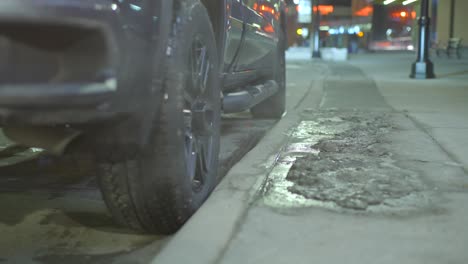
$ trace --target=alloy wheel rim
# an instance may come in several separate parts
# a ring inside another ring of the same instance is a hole
[[[192,185],[193,192],[199,192],[203,190],[209,175],[212,169],[211,165],[213,156],[214,126],[213,92],[210,88],[210,73],[212,66],[207,47],[200,37],[195,37],[189,55],[189,66],[190,72],[184,92],[184,111],[183,109],[185,128],[185,145],[186,167],[187,173]]]

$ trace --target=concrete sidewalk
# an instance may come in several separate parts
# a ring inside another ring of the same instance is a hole
[[[412,80],[408,77],[413,55],[408,53],[385,53],[353,56],[350,61],[343,63],[310,62],[307,57],[301,62],[301,54],[290,54],[288,82],[294,82],[288,89],[288,113],[250,153],[232,169],[204,206],[170,242],[153,263],[198,263],[202,264],[275,263],[357,263],[414,264],[467,263],[468,227],[468,175],[467,170],[468,150],[468,89],[467,60],[435,59],[437,80]],[[312,83],[310,93],[302,87],[308,83]],[[303,98],[295,101],[291,108],[292,96]],[[321,68],[320,74],[307,73]]]
[[[468,171],[468,55],[461,59],[449,59],[444,56],[432,59],[435,66],[436,79],[426,80],[415,80],[408,78],[414,57],[406,53],[388,53],[384,54],[368,54],[351,57],[350,63],[362,69],[366,75],[375,81],[380,92],[388,103],[397,111],[407,112],[410,117],[421,126],[421,128],[434,138],[439,145],[455,160],[464,166],[465,171]]]

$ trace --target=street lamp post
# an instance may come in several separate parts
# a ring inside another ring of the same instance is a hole
[[[433,63],[429,60],[429,52],[430,30],[429,5],[429,0],[421,0],[421,13],[420,17],[418,21],[419,27],[419,41],[418,48],[417,59],[412,65],[411,73],[409,78],[422,79],[426,79],[435,78],[434,69]]]
[[[314,0],[315,5],[314,9],[312,6],[312,14],[314,14],[314,26],[313,45],[313,50],[312,57],[315,58],[320,58],[320,17],[319,4],[319,0]],[[315,8],[315,13],[313,11]]]

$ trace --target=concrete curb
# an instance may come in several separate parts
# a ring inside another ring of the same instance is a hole
[[[220,262],[232,238],[241,227],[250,206],[256,199],[268,175],[276,161],[275,157],[288,138],[287,132],[300,122],[301,103],[288,114],[271,129],[255,148],[245,155],[243,159],[232,168],[202,207],[168,243],[158,256],[153,260],[152,264],[176,264],[180,263],[203,264],[212,264]],[[321,88],[322,82],[317,80],[313,85],[314,89]],[[305,96],[312,96],[307,92]]]
[[[156,264],[171,264],[180,263],[203,264],[216,263],[221,258],[231,239],[241,225],[247,210],[254,201],[269,171],[275,163],[274,157],[287,138],[285,132],[297,124],[300,118],[296,115],[290,115],[278,122],[259,144],[234,166],[200,209],[170,241],[152,263]]]

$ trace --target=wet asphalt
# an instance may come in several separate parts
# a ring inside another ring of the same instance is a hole
[[[12,144],[4,138],[0,163],[0,263],[107,263],[136,257],[140,263],[147,263],[154,257],[170,237],[141,235],[117,226],[109,215],[96,184],[92,160],[85,160],[74,157],[64,157],[58,158],[39,153],[26,148],[5,148]],[[248,152],[262,138],[265,133],[276,122],[269,120],[254,120],[247,114],[224,116],[222,127],[222,147],[220,157],[219,180],[221,180],[228,170]]]

